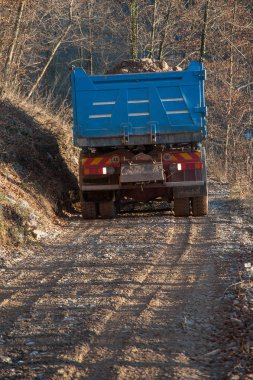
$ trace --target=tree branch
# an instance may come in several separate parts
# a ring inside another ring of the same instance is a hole
[[[4,67],[3,72],[3,86],[0,90],[0,95],[2,95],[2,91],[3,92],[9,78],[10,71],[11,65],[13,61],[13,57],[14,53],[17,43],[20,30],[21,21],[23,16],[23,13],[26,2],[26,0],[20,0],[20,1],[14,27],[14,34],[12,42],[9,49]]]
[[[70,30],[72,26],[73,20],[73,6],[74,0],[70,0],[69,11],[69,22],[66,28],[63,32],[61,36],[60,36],[49,57],[40,74],[29,92],[27,96],[28,100],[33,94],[37,88],[44,76],[46,72],[56,53],[67,35]]]

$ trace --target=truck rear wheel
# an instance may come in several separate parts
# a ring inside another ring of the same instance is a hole
[[[97,217],[97,210],[96,203],[94,202],[88,202],[82,201],[81,207],[82,209],[82,215],[84,219],[96,219]]]
[[[115,202],[111,201],[104,201],[99,203],[99,210],[100,214],[103,219],[111,219],[115,217],[116,215],[116,209]]]
[[[192,212],[193,216],[204,216],[208,214],[208,196],[198,196],[200,197],[196,197],[192,198]]]
[[[176,217],[188,217],[190,214],[190,203],[189,198],[178,198],[174,199],[174,213]]]

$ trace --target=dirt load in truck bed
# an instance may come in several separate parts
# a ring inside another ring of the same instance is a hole
[[[124,60],[116,65],[115,67],[108,71],[107,72],[106,74],[119,74],[130,73],[153,72],[162,72],[175,71],[179,71],[182,69],[178,67],[173,67],[173,68],[168,65],[166,61],[162,60],[155,60],[148,58],[144,58],[142,59],[134,59]]]

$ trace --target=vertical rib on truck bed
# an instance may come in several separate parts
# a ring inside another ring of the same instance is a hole
[[[75,68],[72,72],[72,90],[74,121],[74,140],[76,145],[82,147],[122,146],[127,145],[181,143],[191,143],[200,142],[206,137],[206,110],[204,98],[204,87],[205,71],[202,63],[193,61],[186,70],[176,72],[154,73],[122,74],[112,75],[88,76],[82,68]]]

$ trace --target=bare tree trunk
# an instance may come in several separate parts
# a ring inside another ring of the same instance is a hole
[[[207,0],[205,8],[204,19],[204,24],[203,28],[201,41],[200,54],[200,62],[203,62],[204,60],[206,49],[206,42],[207,30],[208,18],[209,8],[210,0]]]
[[[41,72],[34,84],[29,92],[27,96],[28,100],[33,94],[37,88],[44,76],[57,51],[65,39],[72,26],[72,22],[73,18],[72,12],[74,0],[70,0],[69,11],[69,22],[66,28],[63,32],[61,36],[59,37],[58,41],[51,52],[48,59]]]
[[[130,4],[131,10],[131,54],[133,59],[137,59],[138,57],[138,0],[131,0],[131,6]]]
[[[20,83],[19,79],[20,73],[20,65],[23,54],[23,44],[24,43],[20,44],[18,49],[16,49],[16,53],[15,54],[17,58],[15,60],[15,72],[14,79],[12,79],[12,83],[14,83],[15,87],[18,87]]]
[[[93,74],[93,30],[92,19],[92,15],[94,3],[93,0],[90,4],[89,2],[89,23],[88,21],[89,38],[88,57],[88,63],[89,65],[88,70],[91,75]]]
[[[24,9],[26,2],[26,0],[20,0],[14,27],[14,33],[12,42],[9,49],[4,67],[3,72],[3,86],[0,90],[0,94],[1,96],[3,92],[9,78],[10,73],[11,65],[13,61],[13,57],[17,43],[19,35],[21,22],[22,20]]]
[[[225,162],[224,164],[225,172],[226,177],[228,173],[228,152],[230,140],[230,134],[232,126],[231,122],[232,100],[233,81],[234,65],[233,43],[233,39],[235,26],[234,25],[236,17],[237,5],[237,0],[234,0],[233,16],[233,20],[231,28],[230,49],[230,60],[229,75],[230,79],[229,84],[229,98],[228,109],[227,113],[228,121],[226,130],[225,151]]]
[[[158,58],[160,61],[163,57],[164,51],[164,47],[168,33],[169,28],[169,24],[171,12],[172,6],[172,1],[169,2],[171,3],[169,3],[165,17],[165,23],[163,31],[161,38],[161,41],[159,47],[158,54]]]
[[[150,58],[154,59],[154,52],[155,34],[156,26],[157,12],[158,4],[157,0],[154,0],[153,21],[152,19],[151,39],[151,44],[149,56]]]

